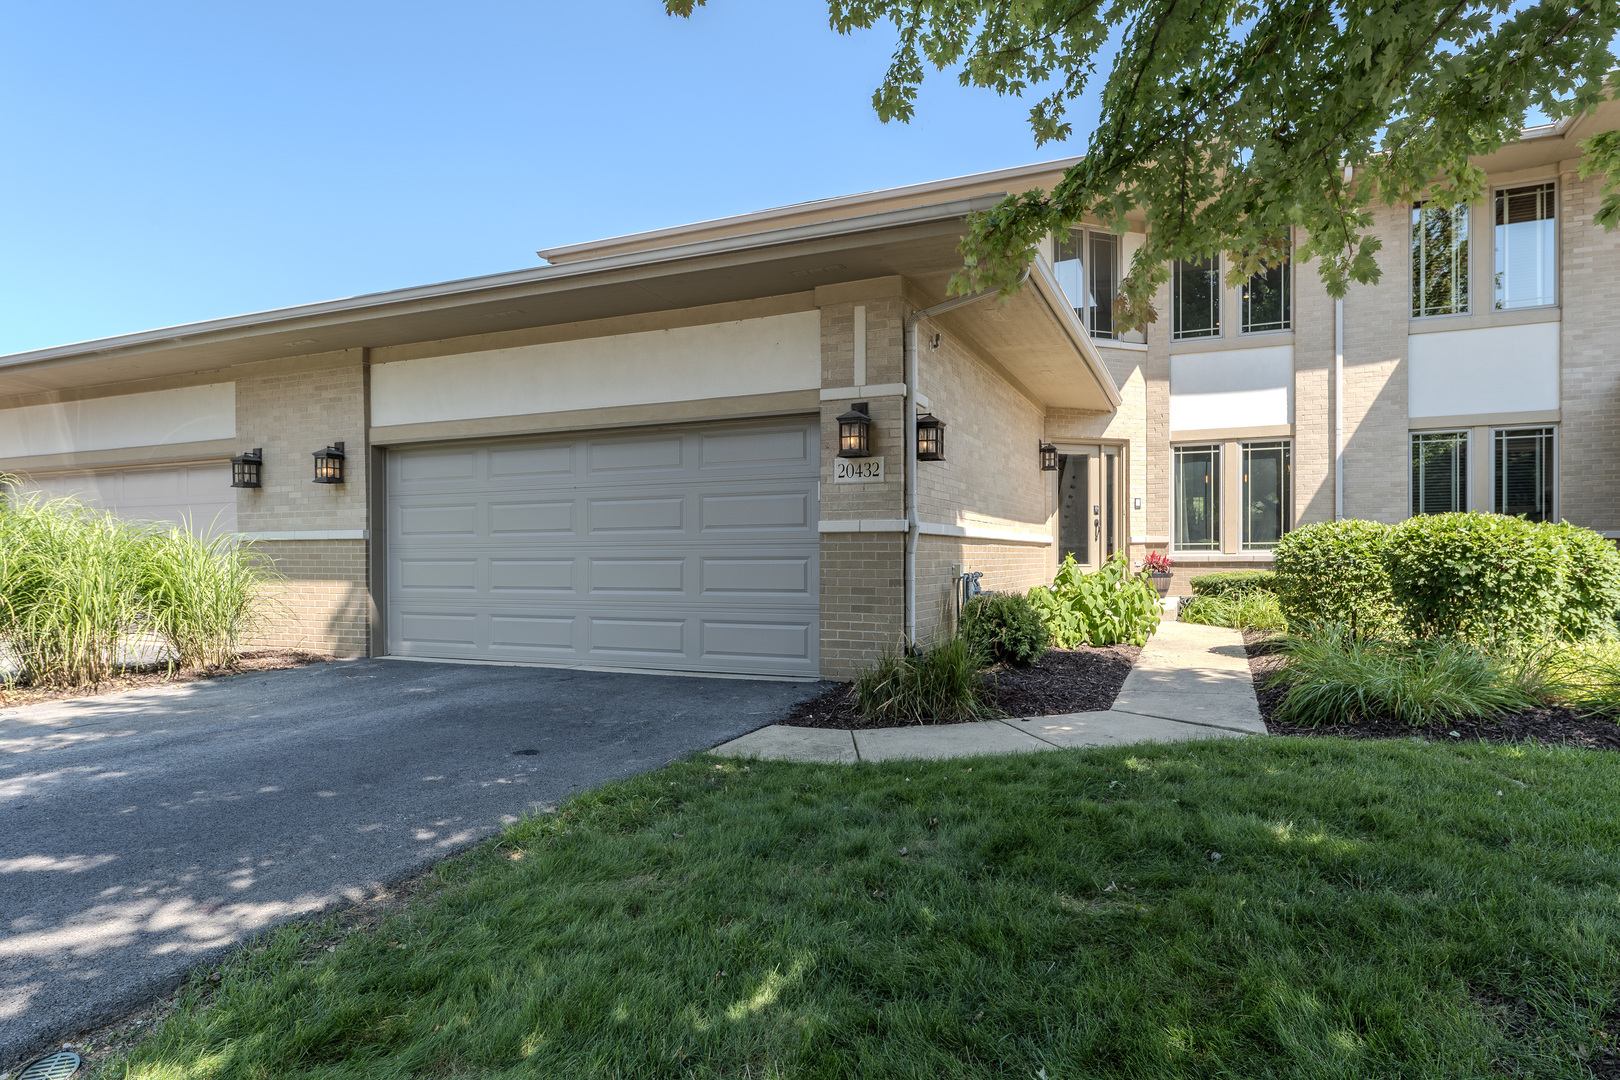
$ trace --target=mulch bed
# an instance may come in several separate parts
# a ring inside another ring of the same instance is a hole
[[[1270,645],[1271,634],[1261,631],[1244,631],[1244,639],[1261,714],[1271,735],[1328,736],[1362,739],[1416,738],[1431,742],[1479,741],[1499,744],[1527,742],[1599,749],[1620,749],[1620,726],[1607,718],[1560,707],[1546,707],[1488,717],[1414,726],[1389,716],[1361,718],[1352,723],[1307,727],[1276,716],[1287,690],[1265,684],[1265,679],[1287,662]]]
[[[998,665],[985,674],[992,686],[991,705],[1000,714],[1014,718],[1109,710],[1141,649],[1137,646],[1116,645],[1105,647],[1081,647],[1071,650],[1051,649],[1034,664],[1024,668]],[[792,726],[851,730],[893,726],[893,720],[869,720],[860,714],[856,705],[853,684],[838,684],[812,699],[797,704],[781,723]]]
[[[269,649],[244,652],[235,664],[221,667],[180,669],[171,673],[166,665],[156,664],[125,668],[112,677],[96,685],[68,688],[33,688],[24,686],[9,689],[0,683],[0,709],[192,682],[246,673],[295,668],[314,663],[329,662],[332,658],[329,654],[280,649]]]

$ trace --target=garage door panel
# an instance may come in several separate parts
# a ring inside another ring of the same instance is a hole
[[[589,534],[593,536],[608,533],[679,533],[684,531],[685,513],[685,500],[681,498],[591,498],[588,503]]]
[[[452,481],[466,482],[474,479],[478,457],[472,449],[456,450],[433,449],[395,452],[390,461],[390,479],[395,485],[405,487],[420,487]]]
[[[465,502],[449,505],[429,503],[399,507],[393,534],[404,542],[416,537],[433,538],[456,537],[470,538],[478,536],[479,507],[477,503]]]
[[[573,500],[542,502],[489,502],[488,507],[489,532],[491,537],[515,537],[572,536],[575,530],[575,505]]]
[[[699,530],[704,533],[727,531],[774,532],[788,531],[803,532],[813,526],[811,518],[812,495],[801,490],[746,494],[701,496],[699,503]]]
[[[705,597],[724,597],[727,602],[734,603],[743,596],[767,597],[771,599],[808,596],[812,587],[813,561],[807,556],[791,557],[718,557],[702,559],[700,568],[701,592]]]
[[[654,437],[592,439],[587,444],[587,457],[590,473],[660,472],[665,473],[682,469],[685,463],[684,437],[677,435]]]
[[[819,538],[816,529],[819,434],[813,421],[746,422],[728,430],[515,439],[398,451],[401,462],[414,459],[411,481],[389,463],[389,648],[406,655],[815,676],[816,672]],[[439,468],[421,458],[442,453],[456,464]]]
[[[489,560],[490,594],[495,597],[505,594],[544,595],[572,595],[575,591],[574,579],[575,558],[527,559],[503,559]]]
[[[493,481],[507,481],[546,478],[571,477],[574,471],[574,447],[570,444],[548,446],[506,447],[491,450],[487,456],[488,463],[487,476]]]
[[[731,621],[716,620],[701,622],[702,658],[710,660],[743,659],[809,662],[812,655],[812,643],[816,627],[812,621]]]
[[[819,454],[819,447],[813,448],[808,429],[779,429],[775,430],[711,434],[701,435],[701,462],[704,469],[758,468],[774,466],[815,465],[811,457],[813,451]]]

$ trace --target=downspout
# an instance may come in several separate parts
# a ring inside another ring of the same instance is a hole
[[[1343,377],[1344,343],[1343,299],[1338,297],[1335,301],[1334,317],[1335,331],[1335,352],[1333,370],[1333,425],[1332,429],[1334,464],[1334,520],[1342,520],[1344,511],[1343,436]]]
[[[904,563],[904,603],[905,635],[908,648],[916,647],[916,553],[920,529],[918,498],[916,445],[917,388],[919,363],[918,326],[921,321],[974,303],[999,292],[997,287],[953,298],[914,313],[906,319],[903,336],[905,401],[904,410],[904,497],[907,527]],[[1026,282],[1031,272],[1027,266],[1012,287],[1016,289]]]

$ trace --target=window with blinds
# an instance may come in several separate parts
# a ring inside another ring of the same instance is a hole
[[[1290,499],[1290,467],[1291,445],[1288,441],[1242,442],[1243,527],[1242,550],[1271,550],[1288,530],[1291,516]]]
[[[1467,511],[1468,507],[1468,451],[1469,433],[1465,431],[1415,433],[1411,434],[1411,514],[1416,515]]]
[[[1499,310],[1555,304],[1556,300],[1556,245],[1555,186],[1551,182],[1496,191],[1494,204],[1495,224],[1494,307]]]
[[[1175,549],[1185,551],[1220,551],[1219,471],[1221,450],[1219,444],[1178,446],[1173,448],[1174,500],[1174,527]]]
[[[1536,522],[1556,520],[1554,507],[1555,431],[1553,427],[1495,429],[1494,434],[1494,475],[1493,508],[1496,512],[1514,516],[1522,516]]]
[[[1417,204],[1412,208],[1411,229],[1411,261],[1412,317],[1424,317],[1465,313],[1469,310],[1468,295],[1468,206],[1446,207],[1431,204]]]
[[[1057,240],[1054,267],[1055,277],[1073,306],[1077,316],[1093,338],[1111,339],[1118,337],[1114,324],[1113,306],[1118,293],[1120,274],[1120,240],[1115,234],[1076,228],[1068,236]]]

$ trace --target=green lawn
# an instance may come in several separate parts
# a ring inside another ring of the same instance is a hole
[[[443,867],[438,885],[374,931],[348,933],[334,952],[315,944],[330,927],[290,927],[228,967],[218,990],[193,990],[167,1023],[103,1075],[139,1077],[1042,1077],[1591,1077],[1581,1060],[1619,1039],[1620,911],[1620,755],[1583,751],[1264,738],[945,762],[850,767],[691,761],[584,796]]]

